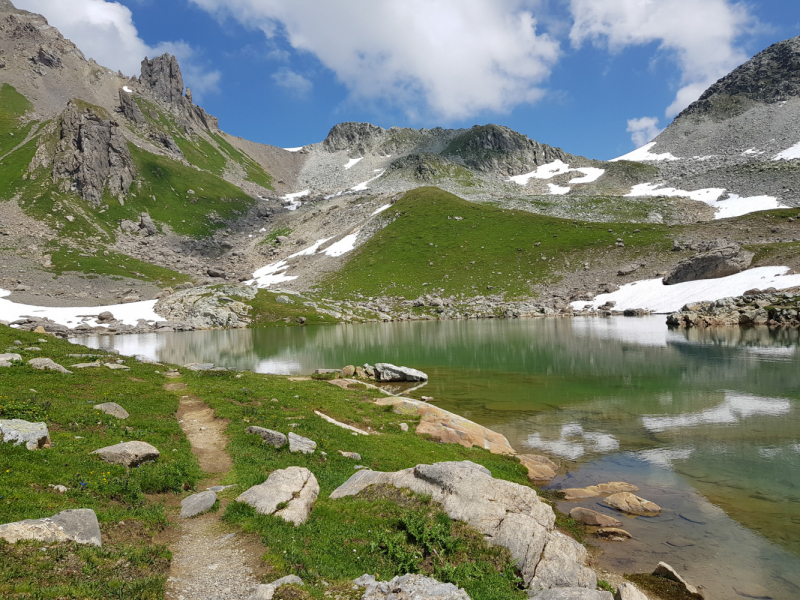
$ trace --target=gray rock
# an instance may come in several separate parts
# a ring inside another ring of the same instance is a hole
[[[146,119],[134,98],[132,93],[125,92],[121,87],[118,92],[121,110],[124,116],[138,125],[146,125]]]
[[[357,472],[331,494],[331,499],[355,495],[372,484],[386,484],[401,488],[408,488],[417,493],[430,495],[452,519],[462,520],[482,533],[490,543],[508,548],[526,584],[530,584],[536,574],[536,587],[550,587],[566,581],[582,586],[594,587],[596,579],[592,571],[583,566],[586,555],[582,547],[572,547],[570,539],[554,531],[555,516],[551,507],[540,501],[533,489],[510,482],[494,479],[486,468],[468,461],[421,465],[394,473],[363,470]],[[538,567],[546,545],[550,545],[545,568]],[[556,570],[563,569],[564,575]]]
[[[207,491],[218,492],[220,492],[230,488],[236,487],[236,483],[232,485],[228,485],[224,486],[220,485],[218,486],[214,486],[207,488]]]
[[[18,354],[14,353],[5,353],[0,355],[0,361],[4,361],[9,363],[9,364],[13,361],[22,361],[22,356]]]
[[[283,304],[287,304],[291,302],[288,296],[282,295],[276,297],[275,302]]]
[[[533,590],[528,592],[528,597],[534,600],[613,600],[612,593],[605,591],[593,590],[582,588],[569,587],[567,588],[554,588],[543,590]]]
[[[115,320],[115,318],[113,314],[109,311],[103,311],[98,315],[97,320],[100,322],[104,323],[109,322]]]
[[[684,282],[697,280],[718,278],[736,274],[748,268],[752,262],[753,254],[743,250],[736,244],[727,244],[695,255],[682,261],[666,274],[662,281],[666,286]]]
[[[342,456],[346,458],[360,461],[362,458],[360,454],[359,453],[351,452],[347,452],[339,450],[339,452]]]
[[[194,494],[182,500],[180,518],[189,518],[203,513],[211,509],[215,503],[217,499],[216,493],[212,491],[206,491]]]
[[[183,366],[192,371],[198,372],[203,371],[209,371],[214,369],[215,365],[212,363],[191,363]]]
[[[0,525],[0,537],[11,543],[15,543],[20,540],[33,540],[45,542],[51,542],[74,541],[80,544],[101,546],[101,534],[97,518],[93,510],[87,509],[72,509],[60,512],[52,517],[32,520],[27,520]]]
[[[257,426],[250,426],[245,431],[249,434],[260,435],[266,444],[271,445],[276,448],[280,448],[287,443],[287,437],[282,433],[261,427]]]
[[[684,586],[687,592],[691,595],[702,600],[703,596],[695,586],[691,585],[683,579],[683,578],[675,569],[665,562],[659,562],[656,568],[652,574],[658,576],[674,581]]]
[[[648,597],[633,584],[628,582],[624,582],[619,585],[616,593],[613,600],[648,600]]]
[[[50,484],[47,486],[60,494],[64,494],[71,489],[63,485],[57,484]]]
[[[119,464],[128,467],[135,467],[145,462],[157,460],[160,455],[159,451],[154,447],[146,442],[138,441],[131,441],[117,444],[99,449],[91,453],[99,455],[102,459],[111,464]]]
[[[99,361],[98,362],[84,363],[80,363],[69,366],[73,369],[78,369],[97,368],[101,368],[105,366],[105,364]]]
[[[252,487],[237,497],[236,501],[245,503],[255,508],[259,514],[274,514],[297,525],[305,522],[319,493],[319,485],[314,475],[308,469],[300,467],[289,467],[285,469],[280,469],[272,472],[264,483]],[[278,508],[285,504],[283,508]]]
[[[41,370],[51,370],[66,374],[70,374],[73,373],[60,365],[56,363],[50,358],[35,358],[28,361],[28,362],[34,369]]]
[[[380,381],[407,381],[411,382],[424,381],[428,381],[428,376],[424,373],[415,369],[402,366],[400,367],[387,363],[376,363],[375,370]]]
[[[291,432],[289,432],[288,437],[290,452],[301,452],[305,454],[313,454],[317,447],[315,442],[309,439]]]
[[[20,419],[0,420],[0,441],[4,443],[13,443],[14,445],[25,444],[28,450],[34,450],[42,448],[49,448],[51,444],[47,424],[43,422],[30,422]]]
[[[574,520],[587,525],[602,527],[622,527],[622,523],[616,519],[593,510],[580,507],[574,507],[569,514]]]
[[[141,75],[139,79],[140,85],[145,89],[156,99],[168,104],[177,104],[183,98],[183,79],[177,59],[173,55],[165,54],[149,60],[145,58],[141,64]]]
[[[154,311],[166,320],[172,322],[179,322],[197,328],[221,327],[232,328],[245,327],[250,321],[248,314],[252,308],[242,301],[231,301],[231,296],[237,296],[246,299],[253,299],[259,290],[248,286],[231,284],[220,286],[216,289],[208,287],[198,287],[181,290],[173,294],[160,298],[154,307]]]
[[[119,419],[126,419],[129,417],[129,413],[122,407],[118,404],[113,402],[108,402],[95,405],[94,408]]]
[[[273,597],[276,590],[283,585],[295,585],[302,586],[304,583],[301,578],[296,575],[289,575],[267,584],[262,584],[257,587],[254,593],[250,596],[248,600],[271,600]]]
[[[0,359],[0,368],[4,368],[3,367],[7,368],[12,366],[12,363],[6,360],[4,360]]]
[[[592,570],[583,565],[589,557],[586,550],[580,543],[565,535],[555,531],[550,533],[539,563],[536,569],[535,577],[530,582],[530,589],[544,589],[556,587],[573,587],[594,589],[597,583],[596,576]]]
[[[361,600],[471,600],[466,591],[450,583],[442,583],[434,579],[421,575],[407,574],[398,576],[387,582],[379,582],[369,575],[364,575],[353,581],[356,585],[366,588]]]
[[[399,426],[402,431],[405,432],[409,431],[409,427],[407,423],[400,423],[400,425]]]
[[[151,235],[155,235],[159,232],[153,220],[147,212],[140,213],[140,228],[145,230],[148,236]]]

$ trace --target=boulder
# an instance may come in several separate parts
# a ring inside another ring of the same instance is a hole
[[[543,588],[557,585],[564,580],[577,581],[576,585],[594,587],[596,579],[592,571],[583,566],[585,555],[565,541],[554,529],[555,516],[551,507],[540,501],[533,488],[493,478],[487,468],[468,461],[421,465],[393,473],[363,470],[357,472],[331,494],[330,499],[356,495],[370,485],[392,485],[399,488],[408,488],[417,493],[429,495],[453,519],[460,520],[475,528],[492,544],[508,548],[526,585],[531,583],[536,574],[536,585]],[[552,541],[553,547],[548,555],[549,566],[540,572],[539,564],[544,551]],[[556,569],[562,569],[567,575],[561,575]]]
[[[93,510],[89,509],[71,509],[60,512],[52,517],[27,520],[0,525],[0,538],[4,539],[10,543],[15,543],[20,540],[32,540],[44,542],[54,542],[73,541],[80,544],[101,546],[101,534],[97,518]]]
[[[50,358],[35,358],[28,361],[28,362],[34,369],[41,370],[51,370],[66,374],[70,374],[73,373],[60,365],[56,363]]]
[[[470,600],[469,596],[464,589],[459,588],[451,583],[442,583],[432,578],[415,574],[406,574],[401,576],[397,576],[389,581],[379,582],[371,575],[364,575],[353,581],[358,586],[367,588],[362,596],[362,600],[403,600],[407,599],[422,600]]]
[[[316,449],[316,443],[309,439],[290,432],[288,437],[290,452],[301,452],[304,454],[313,454]]]
[[[584,565],[588,558],[588,554],[584,546],[573,539],[559,532],[553,531],[549,536],[534,576],[529,585],[530,589],[541,589],[571,587],[594,589],[597,583],[595,573]]]
[[[428,381],[428,375],[416,369],[401,366],[399,367],[388,363],[376,363],[375,370],[380,381],[385,382],[406,381],[411,382]]]
[[[621,527],[623,523],[616,519],[587,508],[575,507],[570,512],[570,517],[579,522],[588,525],[602,527]]]
[[[360,454],[359,453],[351,452],[347,452],[339,450],[339,453],[344,457],[349,459],[356,460],[360,461],[362,458]]]
[[[529,455],[518,455],[517,457],[521,464],[527,468],[528,472],[528,478],[533,481],[550,481],[555,477],[558,467],[558,465],[546,457],[539,455]]]
[[[543,590],[529,591],[528,598],[535,600],[614,600],[610,592],[598,590],[592,590],[584,588],[573,588],[555,588]]]
[[[597,530],[597,534],[602,537],[609,538],[613,541],[622,541],[625,539],[632,539],[633,536],[625,530],[618,527],[602,527]]]
[[[95,410],[99,410],[107,414],[115,417],[119,419],[126,419],[129,417],[129,413],[122,407],[118,404],[113,402],[108,402],[95,405],[94,408]]]
[[[105,323],[112,321],[115,319],[113,314],[109,311],[103,311],[98,315],[97,320],[98,322]]]
[[[96,450],[91,454],[97,454],[105,461],[112,464],[119,464],[128,467],[135,467],[145,462],[157,460],[160,455],[159,451],[151,445],[142,441],[132,441],[117,444]]]
[[[673,567],[664,562],[659,562],[656,568],[652,574],[655,576],[659,576],[676,582],[682,585],[690,595],[701,600],[704,598],[704,597],[695,586],[691,585],[682,578]]]
[[[614,597],[614,600],[648,600],[648,597],[633,584],[629,582],[624,582],[619,584],[617,591]]]
[[[619,511],[637,515],[655,515],[661,513],[661,508],[654,503],[628,492],[620,492],[606,497],[604,501],[606,505]]]
[[[0,441],[4,443],[13,443],[14,445],[25,444],[28,450],[36,450],[42,448],[50,448],[51,444],[47,424],[43,422],[30,422],[19,419],[12,419],[8,420],[0,419]]]
[[[205,491],[199,493],[193,494],[189,496],[181,501],[181,509],[180,518],[189,518],[203,513],[211,509],[217,500],[216,492],[212,491]]]
[[[355,373],[355,367],[352,365],[347,365],[349,366],[345,366],[342,370],[342,376],[348,378],[353,377]]]
[[[566,500],[582,499],[621,492],[629,492],[640,491],[637,486],[623,482],[610,482],[581,488],[570,488],[561,490],[565,495]]]
[[[296,575],[289,575],[267,584],[262,584],[257,587],[254,593],[250,596],[248,600],[271,600],[273,597],[276,590],[283,585],[304,585],[302,579]]]
[[[319,485],[314,475],[308,469],[300,467],[289,467],[285,469],[280,469],[272,472],[264,483],[251,487],[239,496],[236,501],[245,503],[255,508],[259,514],[274,514],[297,525],[305,522],[320,491]],[[279,510],[280,505],[285,506]]]
[[[246,429],[246,433],[258,435],[264,440],[265,444],[270,445],[276,448],[279,448],[283,446],[287,443],[287,437],[282,433],[261,427],[257,426],[251,426]]]
[[[0,361],[4,361],[10,363],[13,361],[22,361],[22,356],[16,353],[4,353],[0,355]]]
[[[754,255],[750,252],[744,251],[736,244],[731,243],[723,245],[695,255],[678,263],[674,268],[665,275],[662,281],[666,286],[689,281],[724,277],[735,274],[747,269],[750,265]]]

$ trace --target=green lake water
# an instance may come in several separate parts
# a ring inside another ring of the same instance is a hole
[[[650,572],[661,559],[675,566],[693,583],[704,585],[713,599],[768,596],[777,600],[800,598],[800,355],[797,331],[769,332],[766,328],[668,331],[663,316],[641,318],[450,321],[199,332],[76,339],[81,343],[179,364],[204,362],[268,373],[309,374],[315,369],[386,361],[420,369],[430,375],[429,383],[411,396],[433,396],[435,404],[504,434],[518,452],[543,453],[561,462],[567,470],[550,485],[559,489],[622,479],[640,487],[640,495],[659,504],[665,511],[654,519],[621,517],[634,540],[627,542],[596,542],[603,550],[599,564],[624,572]],[[612,514],[593,499],[579,503],[560,503],[565,512],[577,504]]]

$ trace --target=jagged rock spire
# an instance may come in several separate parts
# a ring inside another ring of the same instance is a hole
[[[139,81],[141,85],[150,91],[155,98],[169,104],[177,104],[183,96],[183,80],[178,61],[174,56],[165,53],[161,56],[151,59],[145,58],[141,64],[141,74]]]

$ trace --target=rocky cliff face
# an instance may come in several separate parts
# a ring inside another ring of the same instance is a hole
[[[183,79],[177,59],[173,55],[166,54],[152,59],[146,58],[142,60],[139,81],[140,85],[154,98],[168,104],[178,104],[183,97]]]
[[[127,147],[127,143],[116,121],[104,118],[94,108],[81,106],[72,100],[61,117],[60,139],[57,145],[53,166],[53,180],[62,180],[66,188],[74,187],[84,199],[98,206],[106,189],[113,195],[120,196],[127,193],[135,176],[133,161]]]

